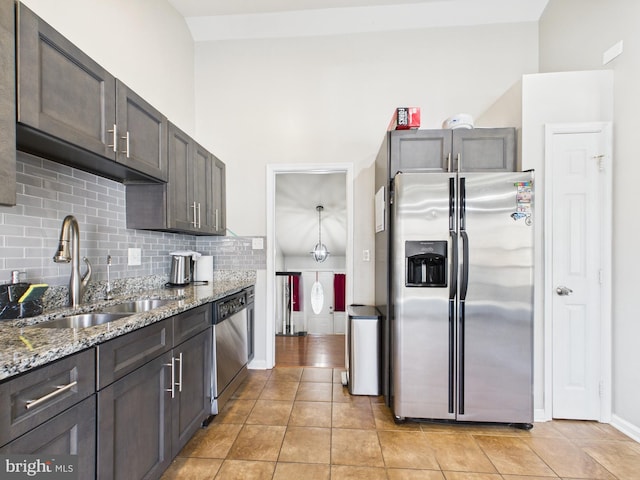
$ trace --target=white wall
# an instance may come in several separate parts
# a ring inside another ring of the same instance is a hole
[[[153,0],[93,0],[25,0],[22,2],[116,77],[121,80],[164,114],[174,123],[190,134],[195,134],[194,93],[194,44],[184,19],[168,2]]]
[[[524,170],[535,169],[536,196],[535,223],[536,253],[535,258],[535,349],[534,408],[539,411],[544,408],[544,382],[545,355],[551,355],[551,352],[545,352],[544,309],[545,292],[544,277],[544,225],[545,147],[544,124],[551,123],[605,122],[613,119],[613,75],[608,71],[587,71],[525,75],[520,83],[522,95],[521,99],[522,123],[521,141],[522,153],[522,166]]]
[[[461,111],[478,115],[524,74],[537,71],[537,26],[533,23],[502,25],[309,38],[206,42],[196,44],[196,120],[198,136],[206,147],[227,161],[228,225],[239,235],[265,233],[265,165],[283,163],[354,163],[356,175],[371,164],[395,107],[409,105],[422,107],[422,128],[439,128],[445,118]]]
[[[637,180],[640,176],[637,141],[638,117],[640,110],[640,96],[637,89],[640,84],[640,31],[637,26],[640,15],[640,3],[635,0],[609,0],[605,2],[594,0],[551,0],[540,21],[540,67],[543,72],[588,69],[611,69],[614,73],[614,110],[613,129],[614,133],[613,184],[613,336],[613,421],[626,426],[640,436],[640,375],[638,349],[640,334],[637,303],[639,281],[637,271],[640,264],[640,251],[637,247],[637,226],[634,220],[637,216]],[[608,65],[602,66],[602,53],[620,40],[624,40],[624,53]]]
[[[324,262],[318,263],[314,261],[311,255],[307,257],[289,256],[285,258],[284,271],[300,271],[304,270],[309,271],[339,271],[343,273],[346,272],[346,257],[330,255]]]
[[[197,136],[205,146],[225,161],[227,166],[227,223],[229,228],[240,235],[260,235],[266,233],[266,166],[270,164],[311,163],[354,163],[354,280],[358,303],[371,303],[373,299],[373,256],[370,262],[361,262],[362,250],[367,249],[373,254],[373,163],[394,108],[408,105],[422,107],[422,128],[439,128],[444,119],[456,113],[467,112],[477,116],[524,74],[537,71],[537,23],[523,23],[472,27],[440,28],[410,31],[304,38],[198,42],[195,51]]]

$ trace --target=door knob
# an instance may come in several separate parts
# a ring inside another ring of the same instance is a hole
[[[573,292],[573,290],[565,286],[558,286],[556,289],[556,291],[557,295],[562,296],[568,296],[572,294]]]

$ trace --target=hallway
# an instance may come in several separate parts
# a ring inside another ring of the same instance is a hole
[[[381,397],[351,396],[340,382],[340,368],[277,367],[272,370],[251,370],[248,377],[222,411],[207,428],[201,429],[179,454],[162,479],[271,480],[509,480],[576,479],[625,480],[640,479],[640,445],[610,426],[594,422],[558,421],[536,424],[532,430],[524,431],[504,426],[448,425],[429,423],[408,423],[397,426]]]
[[[276,336],[275,340],[276,362],[276,367],[320,367],[341,368],[345,368],[345,335],[318,335],[311,334],[303,336]]]

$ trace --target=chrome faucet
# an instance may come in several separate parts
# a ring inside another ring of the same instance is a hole
[[[80,274],[80,257],[79,252],[80,248],[79,233],[79,227],[76,218],[71,215],[67,215],[64,219],[62,224],[58,249],[53,259],[55,263],[67,263],[71,262],[71,271],[69,285],[69,300],[68,305],[75,307],[79,305],[82,301],[84,289],[88,283],[92,273],[91,264],[85,256],[83,259],[87,266],[87,271],[82,277]]]
[[[112,259],[111,255],[107,255],[107,278],[105,296],[105,300],[111,300],[113,299],[111,286],[110,277],[110,270],[112,263]]]

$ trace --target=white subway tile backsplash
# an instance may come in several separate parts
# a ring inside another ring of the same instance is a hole
[[[112,255],[112,279],[154,275],[168,275],[170,267],[169,251],[191,249],[206,255],[214,255],[214,269],[226,269],[257,270],[266,268],[265,250],[251,250],[251,238],[239,237],[199,237],[169,233],[126,229],[125,185],[18,151],[17,166],[17,205],[13,207],[0,207],[0,284],[9,281],[11,270],[26,271],[26,281],[48,283],[52,285],[67,285],[69,277],[69,264],[55,264],[52,259],[57,246],[62,220],[68,213],[76,216],[80,226],[81,256],[87,256],[93,265],[92,281],[104,281],[106,277],[106,256]],[[128,249],[133,247],[142,249],[142,265],[133,267],[127,265]]]

